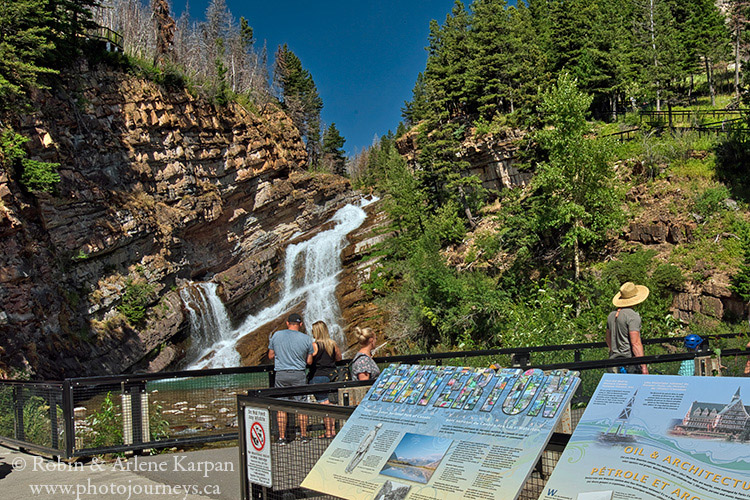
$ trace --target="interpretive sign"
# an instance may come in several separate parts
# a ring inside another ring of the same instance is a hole
[[[750,379],[722,377],[694,377],[605,374],[584,413],[540,497],[544,500],[586,500],[590,499],[641,500],[747,500],[750,496],[750,406],[743,402],[743,395],[750,396]]]
[[[245,429],[246,434],[245,438],[247,454],[247,477],[249,482],[268,487],[272,487],[272,469],[271,456],[268,439],[269,433],[269,414],[268,410],[244,407]]]
[[[580,383],[577,372],[557,371],[546,374],[539,370],[502,369],[411,365],[391,365],[384,371],[301,485],[306,488],[348,499],[407,499],[412,500],[464,498],[513,500],[517,496],[547,443],[564,407]]]

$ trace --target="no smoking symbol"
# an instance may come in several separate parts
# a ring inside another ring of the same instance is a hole
[[[251,443],[254,449],[260,451],[264,448],[266,440],[265,433],[262,426],[258,422],[254,422],[250,427],[250,431]]]

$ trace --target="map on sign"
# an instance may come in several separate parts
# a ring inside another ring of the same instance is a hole
[[[348,499],[409,499],[413,500],[462,498],[510,500],[516,498],[547,443],[558,420],[580,381],[577,372],[557,371],[546,374],[539,370],[504,369],[497,371],[487,368],[410,365],[391,365],[384,371],[301,485],[306,488]]]
[[[723,377],[682,377],[678,376],[605,374],[595,392],[540,497],[544,500],[694,500],[748,500],[750,493],[750,407],[742,397],[750,398],[750,379]]]

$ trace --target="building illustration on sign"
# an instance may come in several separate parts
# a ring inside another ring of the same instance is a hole
[[[685,415],[681,423],[672,428],[672,435],[687,435],[697,437],[725,439],[730,438],[735,438],[746,442],[750,437],[750,406],[747,406],[742,402],[739,387],[729,403],[713,403],[694,401]]]
[[[538,500],[612,500],[747,500],[750,496],[750,456],[747,449],[750,433],[750,406],[743,403],[742,396],[750,391],[750,379],[719,377],[686,377],[666,375],[634,375],[605,373]]]

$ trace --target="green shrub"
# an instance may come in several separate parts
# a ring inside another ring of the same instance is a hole
[[[120,304],[117,308],[128,320],[133,326],[141,323],[145,317],[146,311],[146,307],[150,301],[154,288],[150,283],[137,282],[128,277],[125,284],[125,290]]]
[[[22,147],[29,139],[10,129],[5,129],[0,136],[0,161],[9,173],[15,170],[20,171],[20,181],[23,186],[30,191],[52,192],[61,179],[58,173],[59,163],[49,163],[28,159],[26,151]]]
[[[52,445],[51,432],[51,424],[49,416],[49,406],[45,400],[39,396],[31,396],[25,401],[23,409],[24,437],[26,441],[39,445],[48,447]]]
[[[706,190],[695,198],[693,205],[693,210],[700,215],[704,217],[709,217],[724,208],[724,202],[730,195],[729,191],[724,185],[718,185],[720,186],[707,188]]]
[[[718,143],[715,148],[716,154],[716,169],[717,177],[727,185],[731,189],[733,197],[746,201],[750,201],[750,176],[747,175],[747,165],[750,164],[750,135],[744,130],[737,130],[728,135],[725,139]]]
[[[108,392],[99,409],[87,418],[90,427],[89,444],[91,447],[100,448],[123,444],[123,425],[121,409],[115,402],[110,391]]]

